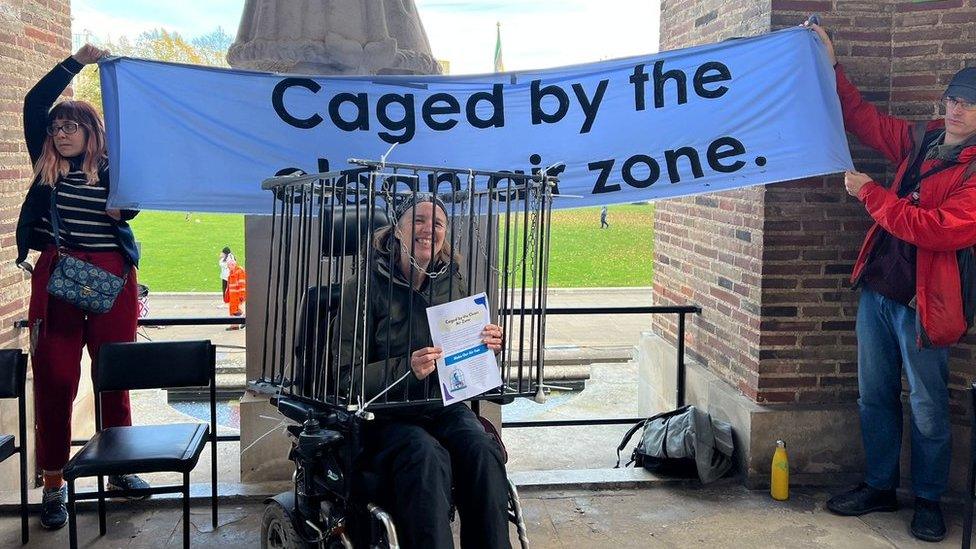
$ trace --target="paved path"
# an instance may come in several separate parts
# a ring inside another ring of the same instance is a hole
[[[951,509],[949,538],[939,545],[915,541],[908,531],[911,509],[852,518],[834,516],[823,509],[826,493],[806,491],[795,493],[789,502],[772,501],[766,492],[751,492],[739,486],[728,485],[709,488],[659,486],[640,490],[523,492],[523,509],[533,549],[641,548],[738,547],[843,548],[857,549],[959,547],[961,531],[959,509]],[[79,546],[89,548],[156,548],[180,547],[182,531],[179,506],[149,502],[109,506],[107,536],[99,538],[95,510],[84,511],[79,520]],[[206,501],[194,502],[191,514],[192,546],[197,548],[224,547],[258,547],[263,504],[250,500],[222,504],[218,529],[212,530]],[[67,547],[67,529],[54,532],[42,531],[32,516],[31,548]],[[9,513],[0,517],[0,547],[19,547],[19,520]]]

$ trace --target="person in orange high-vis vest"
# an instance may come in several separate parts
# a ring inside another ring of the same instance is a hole
[[[228,283],[227,290],[225,294],[225,301],[229,306],[229,312],[231,316],[243,316],[243,311],[242,306],[246,300],[246,274],[244,269],[235,262],[229,262],[230,273],[228,279]],[[229,329],[238,329],[240,326],[234,325]]]

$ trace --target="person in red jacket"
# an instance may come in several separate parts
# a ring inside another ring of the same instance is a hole
[[[834,65],[845,128],[898,167],[893,182],[888,186],[854,170],[845,174],[846,191],[861,201],[874,222],[867,234],[852,273],[852,283],[861,290],[857,319],[859,408],[866,463],[865,481],[856,488],[830,498],[826,506],[835,513],[851,516],[898,509],[895,491],[898,485],[902,429],[902,369],[907,376],[912,414],[911,479],[916,500],[911,530],[915,537],[928,541],[943,540],[946,530],[939,502],[947,483],[951,450],[948,398],[948,347],[959,341],[967,329],[960,265],[958,261],[976,242],[976,67],[964,68],[953,77],[942,98],[947,112],[941,120],[914,123],[885,114],[864,100],[838,63],[830,39],[821,27],[806,23],[820,36]]]

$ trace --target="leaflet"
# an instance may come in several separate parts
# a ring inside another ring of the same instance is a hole
[[[487,295],[483,292],[473,296],[427,308],[427,314],[433,345],[442,348],[443,356],[438,362],[436,371],[441,388],[443,403],[447,406],[481,394],[502,384],[500,372],[494,353],[482,342],[482,331],[490,322]]]

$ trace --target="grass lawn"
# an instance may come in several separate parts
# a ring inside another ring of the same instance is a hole
[[[220,270],[218,264],[219,256],[224,246],[229,246],[240,263],[247,268],[244,250],[244,216],[234,214],[207,214],[167,212],[142,212],[130,223],[140,244],[142,256],[138,276],[140,283],[146,284],[152,292],[221,292]]]
[[[554,287],[627,287],[651,285],[653,266],[653,205],[639,204],[608,206],[608,229],[600,229],[600,207],[568,210],[557,210],[553,212],[550,253],[549,286]]]
[[[652,277],[653,205],[620,205],[608,207],[610,229],[600,229],[599,207],[555,211],[553,215],[549,281],[551,287],[617,287],[650,286]],[[239,215],[182,213],[160,212],[143,212],[131,223],[142,248],[142,256],[139,280],[156,292],[220,292],[218,257],[223,246],[230,246],[238,260],[247,267],[244,255],[244,218]]]

